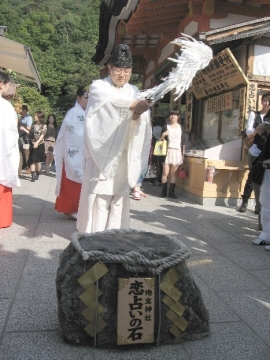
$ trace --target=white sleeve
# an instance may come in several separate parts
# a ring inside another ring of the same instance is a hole
[[[247,135],[251,135],[250,134],[254,133],[255,130],[253,126],[254,126],[255,117],[256,115],[254,111],[251,111],[249,115],[249,117],[247,121],[246,132]]]

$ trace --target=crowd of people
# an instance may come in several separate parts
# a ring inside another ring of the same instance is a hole
[[[49,168],[54,160],[54,146],[57,136],[57,124],[55,115],[51,114],[48,117],[45,124],[45,113],[42,111],[37,111],[34,116],[34,121],[28,113],[28,109],[27,105],[22,105],[21,111],[21,115],[18,121],[19,143],[19,149],[22,160],[19,167],[19,176],[22,172],[21,171],[31,172],[31,181],[33,182],[38,179],[41,171],[41,164],[46,161],[45,166],[45,172],[48,176],[50,172]]]
[[[129,202],[131,190],[135,200],[139,200],[145,195],[141,190],[142,181],[151,170],[149,184],[161,186],[160,197],[177,198],[175,191],[178,169],[184,167],[185,138],[183,129],[180,123],[180,112],[171,108],[168,118],[162,117],[155,118],[151,127],[149,104],[148,100],[138,100],[138,89],[129,83],[133,65],[132,55],[128,46],[120,43],[114,50],[108,64],[108,78],[93,81],[89,89],[83,86],[78,87],[75,105],[67,113],[58,132],[55,115],[50,114],[45,122],[45,115],[43,111],[37,111],[32,119],[28,112],[28,107],[23,104],[19,120],[11,104],[3,98],[9,86],[10,78],[4,72],[0,72],[0,97],[1,121],[0,125],[1,145],[1,160],[4,165],[0,170],[0,228],[10,226],[12,222],[12,188],[20,185],[18,173],[20,153],[22,161],[21,168],[31,174],[31,182],[39,180],[42,162],[45,164],[45,174],[50,175],[50,165],[55,161],[57,178],[55,210],[63,213],[70,218],[76,220],[77,230],[84,233],[90,233],[112,229],[129,228]],[[255,192],[256,206],[255,211],[259,216],[260,236],[252,241],[254,245],[267,245],[265,249],[270,250],[270,204],[269,182],[270,178],[270,166],[268,161],[270,157],[270,127],[262,126],[267,124],[270,117],[270,93],[262,95],[262,109],[258,112],[251,112],[247,124],[246,135],[255,134],[248,155],[248,161],[250,170],[248,180],[244,191],[242,204],[238,210],[245,212],[252,190]],[[166,151],[161,156],[154,153],[155,146],[159,141],[166,142]],[[2,212],[3,206],[10,211]]]

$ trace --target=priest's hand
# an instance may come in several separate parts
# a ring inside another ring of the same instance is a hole
[[[137,104],[136,104],[134,108],[134,112],[142,114],[143,113],[149,109],[149,105],[151,105],[147,102],[149,101],[143,100],[139,100]]]
[[[134,112],[132,118],[132,120],[138,120],[141,115],[142,114],[138,113]]]
[[[134,112],[132,119],[135,120],[137,120],[140,116],[143,113],[148,110],[150,105],[147,100],[137,100],[132,103],[130,107],[130,110],[133,110]]]

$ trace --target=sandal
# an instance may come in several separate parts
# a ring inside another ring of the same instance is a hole
[[[137,191],[135,191],[132,195],[134,200],[141,200],[141,192]]]
[[[140,196],[142,197],[146,197],[147,196],[144,192],[140,191]]]

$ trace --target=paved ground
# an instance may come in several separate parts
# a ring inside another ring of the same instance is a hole
[[[245,214],[237,213],[233,208],[202,206],[194,204],[185,198],[174,200],[162,199],[157,196],[161,187],[151,187],[145,182],[143,187],[148,196],[140,201],[131,200],[131,227],[164,234],[177,234],[193,254],[187,263],[196,282],[202,291],[205,303],[210,313],[211,335],[203,340],[188,342],[176,346],[142,347],[138,350],[131,347],[112,350],[94,349],[67,345],[62,340],[58,330],[57,307],[54,284],[59,254],[69,244],[70,234],[75,231],[75,223],[53,210],[55,198],[55,177],[42,175],[37,182],[31,184],[29,176],[22,180],[22,187],[14,191],[14,224],[8,229],[0,229],[0,360],[87,360],[142,359],[165,360],[270,360],[270,254],[261,247],[252,246],[251,241],[257,234],[256,216],[250,211]]]

